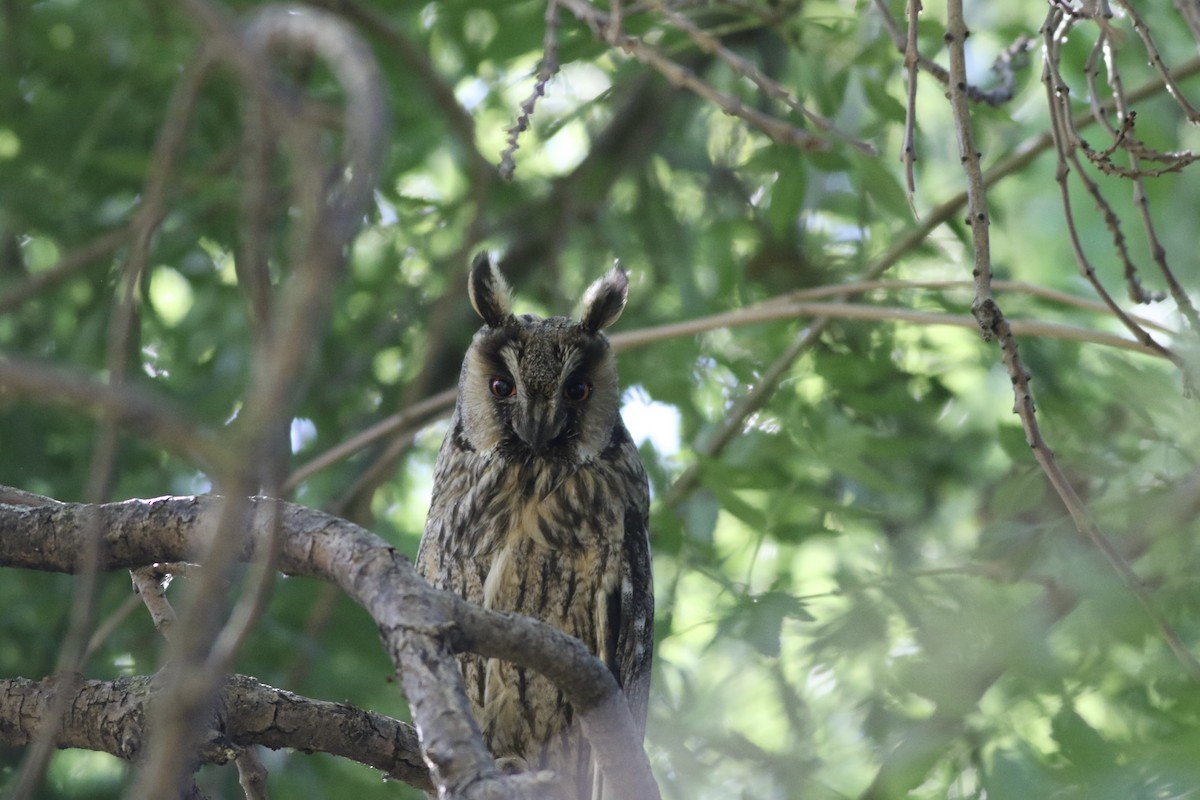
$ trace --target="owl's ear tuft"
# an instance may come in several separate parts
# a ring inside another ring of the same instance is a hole
[[[618,265],[614,265],[613,269],[603,277],[594,282],[585,292],[582,302],[581,323],[586,330],[596,332],[614,323],[620,316],[625,306],[628,293],[628,279],[624,270]]]
[[[485,251],[476,255],[472,263],[468,285],[468,292],[472,306],[488,326],[499,327],[511,321],[511,290],[491,255]]]

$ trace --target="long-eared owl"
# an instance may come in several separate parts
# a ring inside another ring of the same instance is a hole
[[[513,315],[509,287],[489,256],[481,254],[473,261],[469,282],[470,302],[486,324],[474,336],[461,369],[455,412],[436,462],[432,500],[416,567],[429,582],[489,609],[516,612],[538,618],[578,638],[610,668],[627,698],[640,735],[644,734],[652,649],[653,596],[647,521],[649,487],[638,452],[619,414],[619,391],[615,359],[603,329],[616,321],[625,306],[628,282],[618,267],[590,286],[583,298],[580,320]],[[461,655],[462,672],[474,714],[493,756],[507,768],[551,769],[558,774],[564,799],[606,796],[571,707],[560,690],[541,675],[501,660]]]

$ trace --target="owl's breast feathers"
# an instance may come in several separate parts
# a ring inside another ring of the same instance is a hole
[[[494,553],[497,549],[528,540],[544,548],[580,555],[604,545],[620,547],[623,539],[626,507],[632,506],[644,512],[648,507],[648,491],[642,463],[623,424],[618,420],[609,443],[598,455],[582,459],[532,457],[517,459],[504,456],[498,448],[489,452],[477,452],[452,430],[443,444],[434,477],[434,491],[422,546],[435,545],[453,559],[482,557]]]
[[[578,638],[608,665],[625,691],[635,718],[643,726],[648,690],[653,608],[646,517],[649,500],[645,474],[636,450],[622,423],[617,422],[609,445],[592,458],[577,461],[536,458],[513,460],[464,448],[452,429],[439,456],[433,500],[418,559],[418,570],[432,583],[488,608],[536,617]],[[464,676],[476,715],[495,757],[518,757],[534,765],[563,770],[590,781],[590,755],[561,692],[544,677],[502,661],[463,657]]]

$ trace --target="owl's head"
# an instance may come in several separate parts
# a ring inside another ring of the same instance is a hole
[[[469,282],[470,301],[485,324],[476,334],[464,360],[458,395],[458,423],[452,434],[472,450],[523,459],[535,457],[549,458],[586,459],[599,454],[609,443],[619,419],[619,391],[615,360],[603,329],[615,322],[625,306],[628,284],[626,273],[617,266],[590,286],[583,296],[580,318],[519,316],[512,314],[511,291],[489,254],[482,253],[473,260]]]

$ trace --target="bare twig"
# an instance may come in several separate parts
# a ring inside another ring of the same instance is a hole
[[[395,436],[422,427],[431,420],[448,412],[454,401],[456,390],[449,389],[432,396],[402,411],[383,419],[311,460],[294,471],[283,484],[284,492],[290,493],[309,477],[333,464],[345,459],[379,439]]]
[[[1136,148],[1127,148],[1131,165],[1135,173],[1132,177],[1134,200],[1146,234],[1152,258],[1162,274],[1170,295],[1178,308],[1191,325],[1194,332],[1200,329],[1200,317],[1190,297],[1179,282],[1166,259],[1166,251],[1159,238],[1150,213],[1149,200],[1141,174],[1139,162],[1140,155]],[[1124,85],[1115,61],[1115,47],[1107,36],[1103,41],[1104,56],[1113,103],[1124,127],[1126,123],[1132,128],[1134,115],[1125,94]],[[1126,275],[1127,285],[1132,299],[1144,301],[1146,294],[1135,276]]]
[[[724,419],[708,437],[694,449],[701,455],[710,458],[721,452],[743,429],[744,421],[770,398],[778,383],[799,357],[816,343],[831,319],[827,317],[821,317],[797,334],[786,350],[774,359],[763,372],[758,381],[743,394],[734,401]],[[672,484],[664,500],[668,507],[677,507],[700,480],[700,466],[697,462],[684,471]]]
[[[652,4],[655,10],[674,27],[682,31],[704,52],[714,56],[727,65],[734,73],[747,79],[766,95],[802,116],[815,127],[849,144],[866,155],[876,155],[876,148],[871,144],[854,138],[836,128],[833,121],[811,110],[802,104],[791,91],[766,75],[754,65],[726,47],[716,38],[696,25],[686,16],[660,0],[653,0]],[[619,35],[619,21],[614,18],[613,30],[608,36]]]
[[[1173,97],[1186,116],[1188,120],[1194,124],[1200,124],[1200,112],[1189,101],[1166,65],[1151,36],[1149,28],[1140,15],[1135,5],[1125,0],[1117,0],[1132,22],[1134,28],[1142,42],[1150,62],[1159,73],[1169,94]]]
[[[968,34],[960,0],[948,0],[946,41],[950,55],[950,98],[966,182],[975,261],[976,299],[972,309],[986,337],[996,337],[1001,348],[1002,359],[1013,385],[1015,413],[1019,416],[1034,457],[1070,514],[1080,534],[1100,552],[1121,580],[1124,587],[1139,603],[1154,622],[1181,664],[1194,680],[1200,680],[1200,663],[1183,645],[1174,629],[1155,607],[1139,579],[1123,556],[1100,530],[1067,477],[1062,471],[1041,432],[1029,383],[1031,376],[1020,359],[1014,332],[991,294],[991,267],[987,231],[988,222],[983,176],[974,147],[970,116],[965,97],[965,41]],[[1056,28],[1061,11],[1051,8],[1046,29]]]
[[[545,26],[542,58],[531,94],[521,103],[519,113],[514,123],[507,131],[506,146],[500,155],[499,173],[505,180],[511,180],[515,169],[514,157],[519,145],[519,136],[527,130],[538,100],[544,95],[549,82],[559,70],[558,51],[558,0],[548,0],[544,17]]]
[[[909,203],[915,210],[915,181],[914,166],[917,158],[915,140],[917,79],[920,56],[918,45],[918,20],[922,7],[920,0],[907,0],[908,25],[904,48],[904,64],[906,75],[906,108],[904,132],[901,159],[904,167],[906,189]],[[886,15],[886,7],[880,2],[883,7]]]
[[[978,327],[978,322],[966,316],[904,308],[835,302],[797,302],[781,300],[771,303],[702,318],[615,335],[611,338],[615,350],[626,350],[656,342],[721,329],[805,317],[833,319],[906,322],[921,325],[944,325],[967,328]],[[1166,357],[1159,349],[1148,347],[1138,342],[1106,332],[1041,321],[1011,321],[1012,328],[1028,335],[1046,338],[1094,343],[1157,357]]]
[[[762,305],[783,302],[815,300],[846,294],[858,294],[880,290],[887,291],[912,291],[916,290],[949,291],[974,288],[974,282],[962,280],[873,280],[827,285],[796,291],[771,300],[763,301]],[[1050,301],[1062,305],[1077,308],[1104,315],[1111,313],[1106,305],[1091,299],[1029,282],[998,279],[993,279],[991,288],[1003,292],[1025,295]],[[1153,320],[1134,316],[1140,325],[1168,334],[1174,334],[1175,330]]]
[[[1016,71],[1025,68],[1029,63],[1028,54],[1034,40],[1022,35],[998,55],[991,69],[1000,79],[1000,85],[994,89],[985,90],[968,83],[965,89],[969,100],[999,106],[1012,100],[1016,91]],[[908,8],[910,23],[907,32],[903,32],[888,8],[885,0],[874,0],[874,6],[897,50],[905,56],[905,66],[908,67],[909,42],[916,34],[911,7]],[[915,59],[915,64],[945,86],[950,80],[948,71],[935,61],[917,52]],[[916,52],[915,44],[911,50]]]
[[[747,105],[739,98],[720,91],[701,79],[690,70],[669,58],[642,39],[630,36],[613,26],[609,15],[584,0],[557,0],[561,5],[571,11],[577,18],[586,23],[597,37],[620,49],[658,72],[674,86],[688,89],[728,114],[742,119],[760,130],[777,143],[796,147],[802,150],[820,151],[829,149],[829,142],[776,117],[764,113]]]
[[[150,613],[156,630],[165,638],[170,640],[173,627],[177,620],[177,616],[166,596],[166,590],[172,579],[172,573],[162,571],[158,564],[131,570],[131,576],[134,588]]]
[[[1053,7],[1050,11],[1043,29],[1045,40],[1045,66],[1043,75],[1051,118],[1051,133],[1055,144],[1058,166],[1056,173],[1068,236],[1081,274],[1093,287],[1097,294],[1113,313],[1140,342],[1150,347],[1161,347],[1146,331],[1124,312],[1103,285],[1090,262],[1085,251],[1076,226],[1072,209],[1068,181],[1070,170],[1067,163],[1074,164],[1079,178],[1099,208],[1112,234],[1115,249],[1124,262],[1127,275],[1137,273],[1126,247],[1119,219],[1100,192],[1098,185],[1084,172],[1072,140],[1078,141],[1066,102],[1069,89],[1058,74],[1057,64],[1061,42],[1073,20],[1059,8]],[[1178,367],[1183,363],[1176,357],[1174,361]]]
[[[1001,313],[992,296],[991,289],[992,272],[990,263],[989,222],[987,211],[984,179],[980,161],[981,155],[975,144],[968,104],[966,74],[965,41],[969,34],[963,18],[961,0],[948,0],[947,27],[945,38],[949,55],[949,100],[954,116],[959,155],[966,179],[967,223],[970,227],[973,239],[975,295],[971,308],[986,341],[992,337]]]

